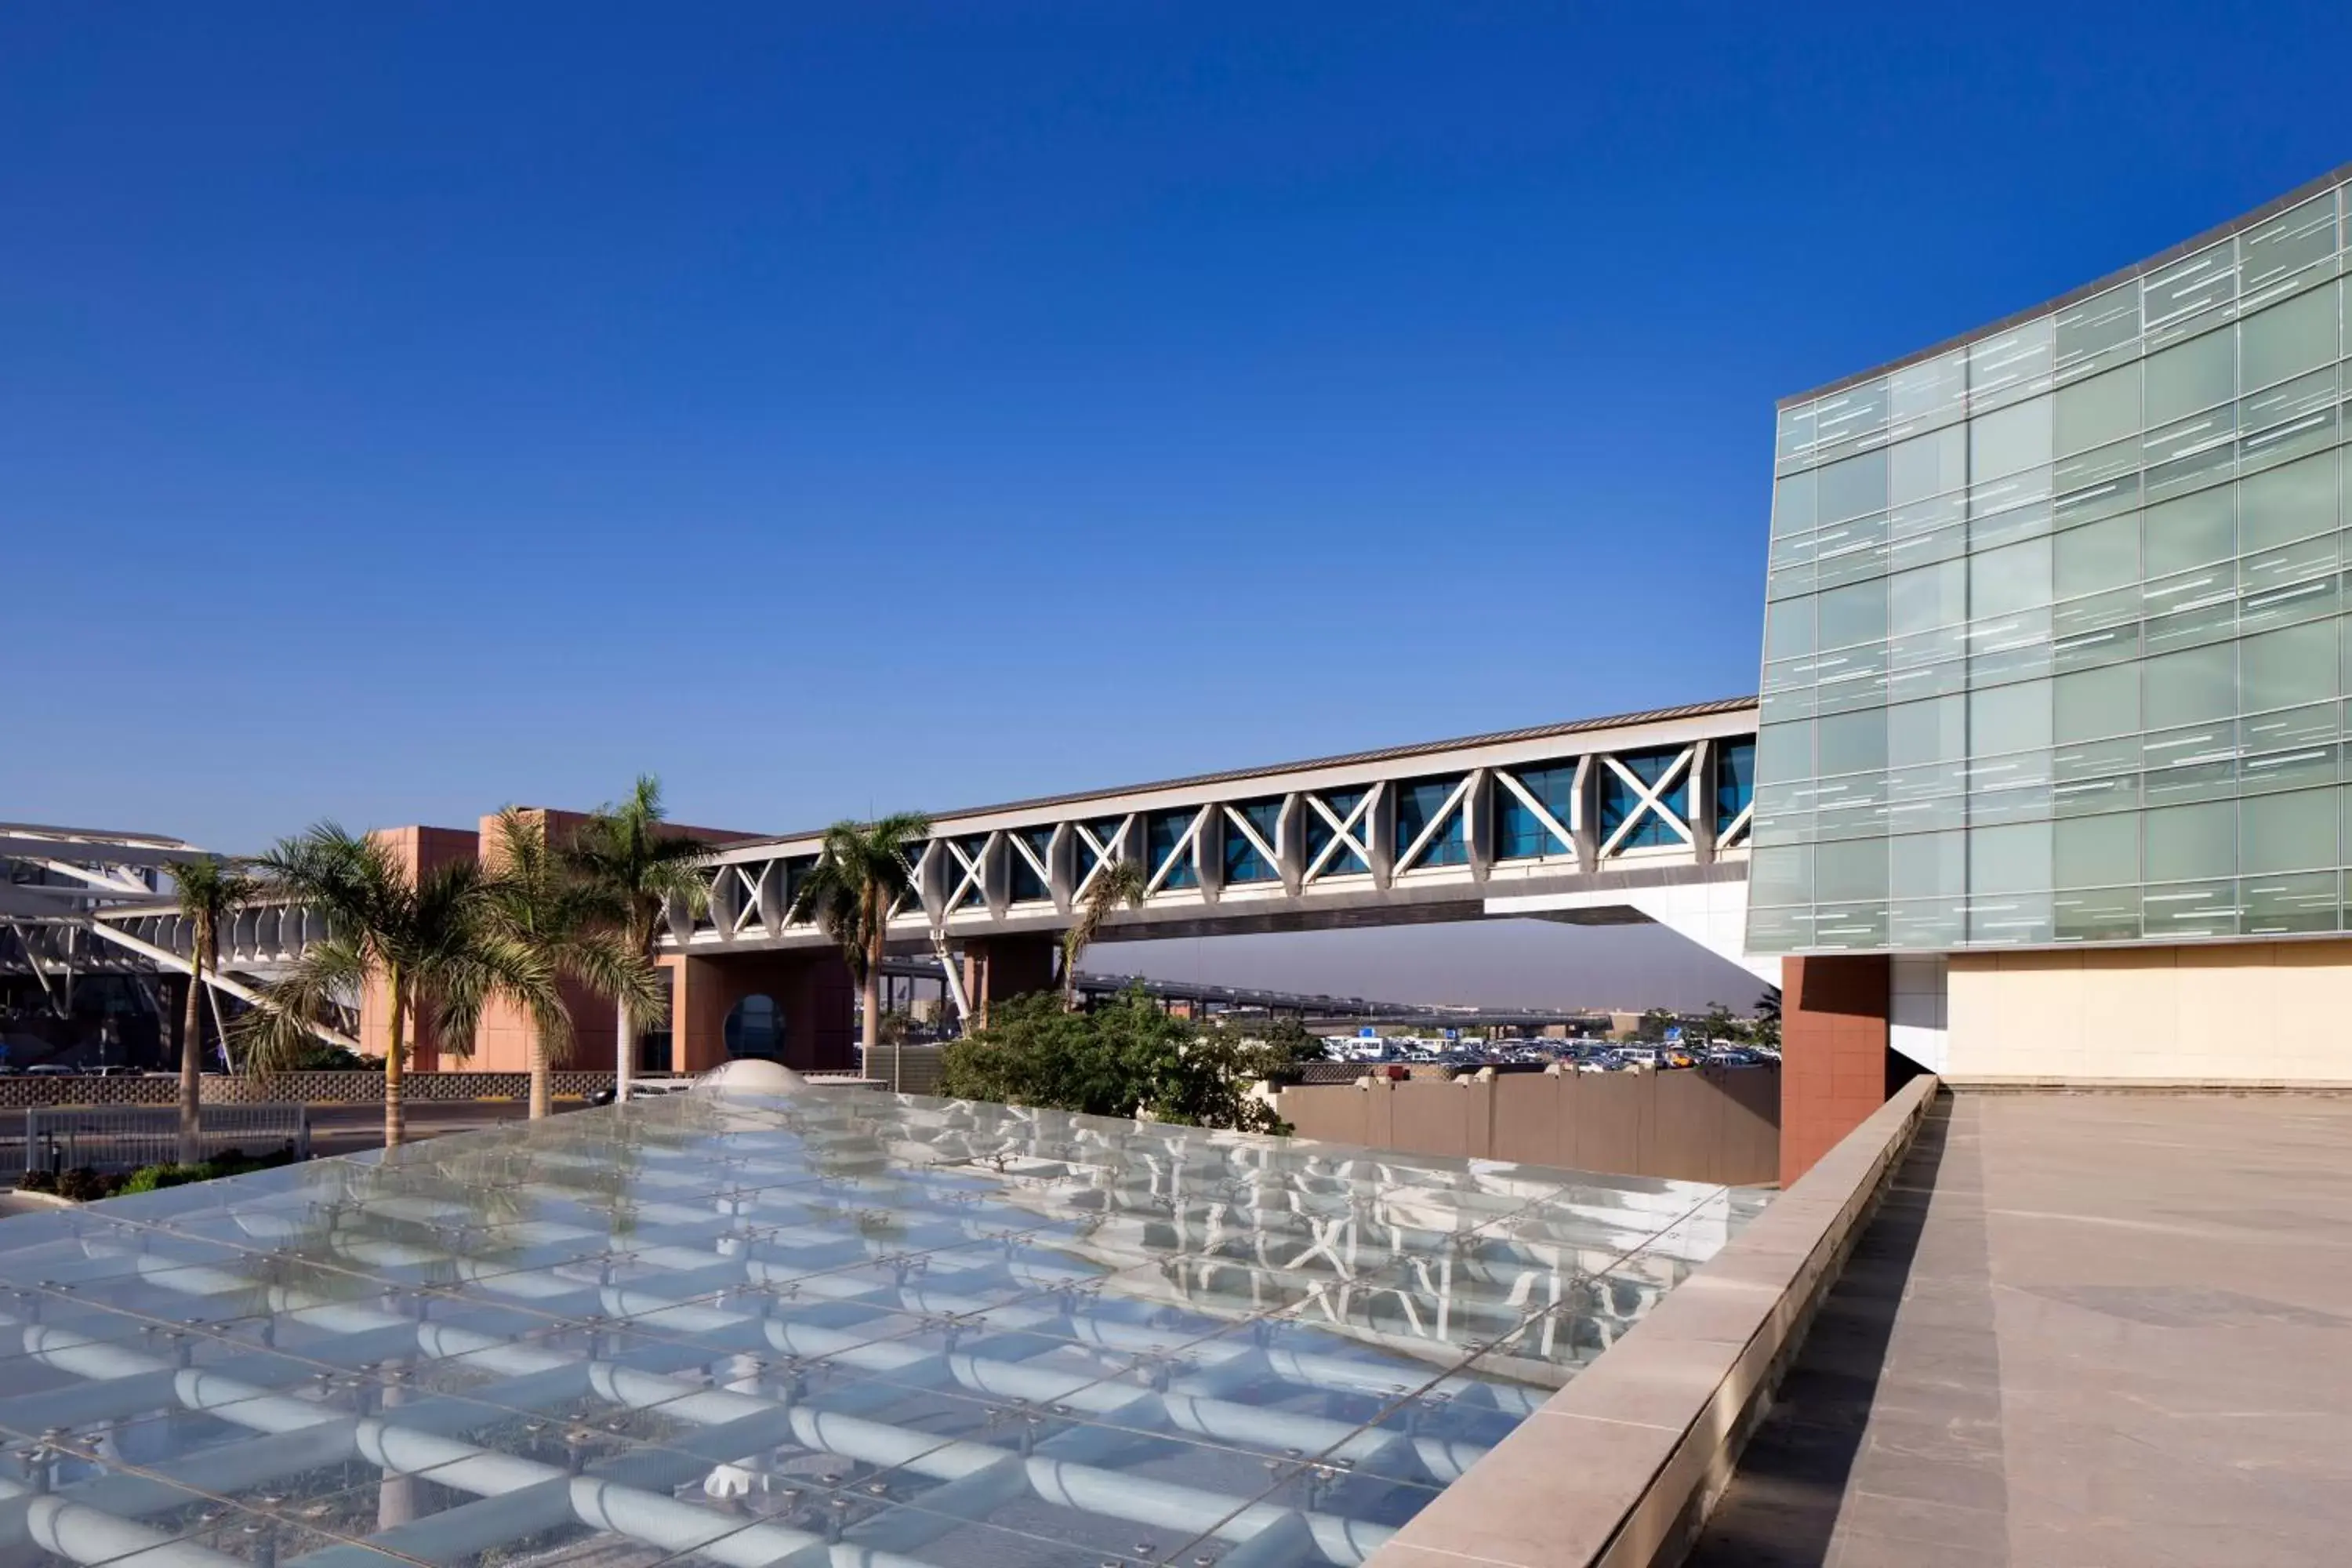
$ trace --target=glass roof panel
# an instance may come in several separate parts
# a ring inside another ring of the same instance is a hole
[[[1357,1564],[1734,1234],[1764,1201],[1753,1192],[835,1089],[782,1097],[675,1096],[0,1222],[0,1540],[88,1566],[138,1556],[141,1568],[368,1568],[392,1564],[765,1567],[856,1560],[885,1568],[1215,1563],[1250,1541],[1267,1563]]]

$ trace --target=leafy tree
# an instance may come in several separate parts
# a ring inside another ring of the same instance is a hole
[[[600,921],[617,932],[627,950],[651,966],[666,910],[672,908],[698,916],[708,905],[709,889],[703,872],[712,851],[707,844],[664,828],[665,813],[657,777],[640,774],[625,800],[601,807],[581,825],[561,854],[567,868],[586,888],[601,912]],[[657,1019],[663,1007],[616,993],[615,1100],[628,1100],[635,1066],[638,1018]]]
[[[1193,1022],[1170,1017],[1139,987],[1089,1012],[1069,1012],[1051,994],[1035,994],[992,1005],[989,1027],[948,1047],[942,1060],[942,1090],[950,1096],[1116,1117],[1150,1116],[1170,1122],[1262,1132],[1286,1132],[1290,1129],[1248,1090],[1279,1066],[1273,1050],[1224,1030],[1203,1031]]]
[[[1726,1005],[1718,1002],[1711,1002],[1697,1029],[1698,1036],[1706,1042],[1744,1042],[1751,1037],[1752,1030],[1746,1021],[1736,1018]]]
[[[800,901],[842,950],[845,963],[862,991],[861,1047],[865,1070],[871,1073],[881,1039],[881,978],[890,910],[912,888],[910,852],[931,833],[930,819],[918,813],[899,813],[866,825],[845,819],[825,829],[818,862],[803,885]],[[903,1046],[893,1046],[891,1088],[896,1093],[902,1080]]]
[[[323,821],[300,837],[283,841],[257,863],[271,894],[306,905],[325,918],[328,935],[307,947],[289,973],[263,990],[262,1004],[239,1021],[249,1068],[258,1075],[279,1071],[307,1050],[312,1025],[372,982],[381,982],[388,1001],[384,1051],[384,1146],[395,1147],[404,1140],[403,1086],[410,1019],[429,1017],[446,1049],[458,1058],[469,1053],[483,1007],[493,995],[505,998],[537,1018],[561,1009],[557,967],[542,946],[520,940],[493,915],[485,874],[475,860],[457,861],[419,875],[402,864],[384,843]]]
[[[1639,1019],[1634,1037],[1643,1043],[1656,1044],[1662,1043],[1667,1038],[1667,1031],[1678,1026],[1678,1016],[1669,1009],[1653,1008],[1643,1013]]]
[[[219,971],[219,930],[258,894],[260,885],[253,879],[233,869],[226,861],[208,855],[176,865],[173,871],[180,913],[192,924],[191,972],[182,1027],[179,1092],[179,1160],[183,1165],[201,1160],[202,1003],[207,974]]]
[[[500,811],[494,826],[492,873],[483,883],[488,914],[500,934],[534,951],[562,975],[623,1010],[623,1019],[658,1017],[667,1003],[663,977],[644,950],[634,946],[626,929],[631,907],[612,885],[588,877],[550,848],[544,817],[509,808]],[[559,999],[551,1010],[533,1009],[528,1114],[537,1120],[551,1113],[551,1068],[569,1058],[576,1037],[569,1010]]]
[[[1279,1067],[1294,1068],[1305,1063],[1328,1059],[1328,1049],[1325,1040],[1308,1031],[1302,1021],[1295,1016],[1286,1015],[1275,1019],[1260,1035],[1264,1047]]]
[[[1777,988],[1769,988],[1756,1000],[1754,1018],[1750,1026],[1749,1041],[1754,1045],[1778,1052],[1781,1046],[1781,992]]]
[[[1077,965],[1080,955],[1094,942],[1107,918],[1119,903],[1139,909],[1146,896],[1149,879],[1140,863],[1121,859],[1098,868],[1088,881],[1075,921],[1063,935],[1060,945],[1064,1010],[1075,1011],[1078,1008]]]

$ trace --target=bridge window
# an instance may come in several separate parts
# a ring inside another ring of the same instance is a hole
[[[730,1057],[776,1058],[782,1055],[784,1030],[782,1008],[770,996],[756,993],[735,1003],[723,1023],[723,1041]]]
[[[1117,858],[1124,819],[1113,816],[1084,823],[1085,833],[1074,835],[1074,866],[1075,886],[1081,892],[1097,867],[1112,863]],[[1087,834],[1103,847],[1099,856],[1087,841]]]
[[[1443,816],[1444,820],[1412,862],[1412,866],[1466,865],[1468,857],[1462,801],[1448,803],[1461,781],[1459,777],[1414,781],[1397,787],[1394,842],[1400,869],[1421,835]]]
[[[1051,897],[1050,887],[1035,868],[1037,865],[1052,866],[1050,856],[1055,828],[1047,826],[1018,830],[1018,842],[1010,852],[1010,899],[1014,902],[1045,900]]]
[[[987,834],[967,836],[951,841],[952,848],[948,859],[947,879],[951,896],[949,906],[951,910],[981,908],[985,904],[984,877],[979,869],[984,866]]]
[[[805,885],[816,864],[816,858],[812,856],[788,859],[782,868],[785,905],[788,920],[803,921],[810,918],[810,911],[801,908],[800,902]]]
[[[1670,823],[1644,805],[1643,795],[1613,768],[1605,768],[1600,781],[1598,833],[1604,845],[1629,821],[1639,818],[1616,846],[1616,849],[1683,845],[1684,838]],[[1614,760],[1643,784],[1653,790],[1684,754],[1681,748],[1665,748],[1655,751],[1621,754]],[[1675,817],[1687,822],[1689,789],[1686,770],[1671,788],[1659,796],[1659,804]]]
[[[1154,874],[1174,856],[1177,861],[1160,884],[1166,889],[1197,888],[1201,882],[1191,847],[1180,855],[1177,848],[1197,816],[1197,812],[1189,808],[1148,814],[1145,819],[1147,862]]]
[[[1494,800],[1497,858],[1528,859],[1571,853],[1572,846],[1559,836],[1517,794],[1498,779],[1495,786]],[[1577,764],[1570,761],[1552,767],[1516,769],[1512,776],[1561,828],[1571,826]]]
[[[1718,743],[1716,749],[1716,821],[1718,830],[1727,827],[1754,800],[1756,742],[1751,740]]]
[[[1223,819],[1223,860],[1225,879],[1228,884],[1279,880],[1280,869],[1230,817]],[[1278,847],[1278,833],[1283,803],[1279,798],[1239,805],[1230,809],[1246,820],[1258,839],[1269,847]]]
[[[1322,860],[1326,849],[1339,836],[1330,823],[1313,805],[1316,798],[1341,823],[1347,823],[1365,799],[1366,790],[1325,792],[1310,799],[1304,812],[1306,864],[1312,868],[1321,862],[1318,876],[1368,875],[1370,868],[1360,853],[1345,845]],[[1359,821],[1351,830],[1356,841],[1369,843],[1370,834],[1367,823]]]

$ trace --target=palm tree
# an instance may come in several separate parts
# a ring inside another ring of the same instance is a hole
[[[879,1046],[880,985],[890,911],[914,885],[909,851],[929,837],[933,827],[927,816],[900,812],[867,825],[845,819],[825,830],[819,859],[802,890],[799,906],[811,910],[825,932],[840,946],[849,971],[862,990],[861,1058],[870,1074]],[[891,1089],[896,1093],[902,1079],[903,1045],[893,1049]]]
[[[206,855],[176,865],[173,869],[180,913],[193,927],[190,949],[191,972],[182,1029],[179,1096],[179,1161],[185,1165],[201,1161],[202,1000],[208,973],[219,969],[219,929],[258,893],[257,881],[232,869],[227,861]]]
[[[659,780],[652,775],[639,775],[630,795],[618,805],[600,807],[579,829],[562,853],[566,865],[603,905],[605,920],[618,931],[628,951],[651,964],[666,909],[674,908],[697,915],[708,905],[709,889],[701,870],[712,853],[709,845],[665,829]],[[658,1008],[638,1009],[628,994],[616,995],[615,1100],[628,1100],[634,1070],[636,1016],[657,1017]]]
[[[289,973],[262,990],[261,1004],[239,1024],[252,1069],[263,1075],[288,1066],[305,1047],[311,1023],[373,981],[382,982],[388,1003],[383,1059],[386,1148],[397,1147],[405,1138],[402,1087],[411,1017],[430,1022],[453,1056],[468,1055],[483,1007],[493,995],[510,1001],[536,1019],[561,1011],[557,966],[543,946],[517,938],[496,916],[479,863],[464,859],[419,874],[404,866],[382,840],[352,836],[332,822],[322,822],[299,837],[283,841],[257,862],[273,892],[324,916],[327,936],[309,945]]]
[[[657,1016],[667,1003],[661,973],[624,933],[624,912],[609,890],[581,876],[549,847],[545,817],[508,808],[498,814],[492,843],[492,873],[484,885],[488,911],[496,927],[519,943],[537,949],[562,976],[581,985],[599,998],[623,1005],[636,1016]],[[534,1013],[530,1061],[530,1116],[535,1120],[551,1114],[552,1068],[570,1058],[575,1037],[569,1009],[559,1003],[553,1009]]]
[[[1084,950],[1091,944],[1115,906],[1122,902],[1130,908],[1140,908],[1148,892],[1148,879],[1140,863],[1124,858],[1097,868],[1087,885],[1079,908],[1078,918],[1065,933],[1060,943],[1065,1011],[1077,1010],[1077,961]]]

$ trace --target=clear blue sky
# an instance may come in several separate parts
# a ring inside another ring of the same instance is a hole
[[[655,769],[684,819],[776,831],[897,805],[941,806],[1752,690],[1774,399],[2044,299],[2352,159],[2352,9],[2284,0],[2255,7],[1071,5],[17,5],[0,9],[0,512],[8,675],[0,683],[0,817],[153,828],[245,849],[312,819],[465,822],[505,801],[584,805]]]

